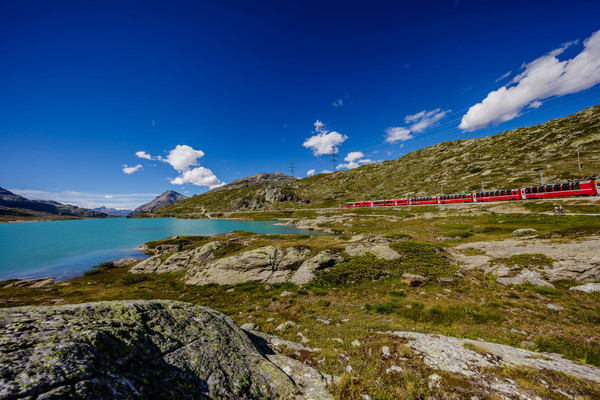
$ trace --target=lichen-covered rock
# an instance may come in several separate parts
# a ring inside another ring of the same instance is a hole
[[[122,301],[48,307],[19,307],[0,310],[0,398],[118,398],[227,399],[304,398],[327,399],[331,398],[324,388],[324,377],[315,370],[268,350],[271,361],[229,317],[212,310],[190,304],[171,301]]]
[[[537,230],[532,228],[524,228],[522,229],[518,229],[512,232],[512,235],[515,236],[520,236],[533,235],[537,233]]]
[[[315,277],[314,272],[316,270],[328,268],[343,261],[343,257],[340,255],[329,250],[325,250],[313,257],[303,262],[300,266],[294,273],[289,280],[289,282],[299,285],[305,284],[311,281]]]
[[[365,244],[353,244],[346,246],[345,251],[347,254],[353,257],[357,256],[361,256],[369,253],[373,254],[375,257],[387,260],[391,260],[399,258],[400,254],[385,244],[371,244],[373,243]]]
[[[310,253],[310,249],[293,247],[282,249],[276,246],[265,246],[260,248],[212,261],[206,264],[195,264],[189,267],[186,276],[186,284],[199,284],[199,285],[211,283],[226,284],[235,284],[250,281],[258,281],[270,283],[286,282],[293,271],[298,268]]]
[[[588,293],[596,292],[600,292],[600,283],[588,283],[588,284],[571,287],[570,290],[581,291]]]

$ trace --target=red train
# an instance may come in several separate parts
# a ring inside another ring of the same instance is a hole
[[[411,205],[436,204],[499,201],[531,199],[556,198],[578,196],[587,196],[600,195],[600,180],[593,179],[585,181],[512,189],[473,193],[446,195],[435,197],[424,197],[405,199],[384,200],[355,202],[346,203],[345,207],[349,208],[358,207],[388,206]]]

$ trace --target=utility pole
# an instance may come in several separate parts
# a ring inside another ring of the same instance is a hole
[[[483,179],[481,182],[482,186],[482,192],[485,192],[484,183]]]
[[[293,162],[291,162],[289,168],[291,172],[291,176],[294,177],[295,165],[295,163]]]
[[[441,196],[443,196],[443,188],[444,184],[439,185],[441,186],[440,190],[441,188]]]
[[[337,149],[334,147],[332,147],[331,154],[332,165],[333,167],[332,172],[335,172],[336,168],[336,157]]]
[[[581,149],[577,148],[577,152],[578,162],[579,169],[581,172],[582,166],[581,168],[580,156],[579,154],[580,150]]]
[[[543,179],[543,171],[541,168],[540,173],[541,186],[544,186]]]

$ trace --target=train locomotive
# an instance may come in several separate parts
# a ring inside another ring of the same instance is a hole
[[[600,195],[600,180],[594,179],[590,180],[522,188],[501,190],[473,193],[445,195],[434,197],[423,197],[403,199],[383,200],[355,202],[350,202],[345,204],[345,208],[363,207],[386,206],[416,205],[435,204],[462,203],[535,199],[555,198],[581,196],[589,196]]]

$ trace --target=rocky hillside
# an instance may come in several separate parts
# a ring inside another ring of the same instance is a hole
[[[221,191],[224,190],[239,189],[251,186],[255,186],[260,185],[266,186],[296,181],[294,180],[298,179],[284,174],[280,172],[276,172],[274,173],[262,173],[249,177],[242,178],[234,181],[230,183],[216,188],[211,190],[211,192]]]
[[[480,191],[483,182],[486,190],[510,188],[540,184],[540,170],[543,170],[544,182],[566,182],[600,175],[600,106],[595,106],[570,116],[550,121],[544,124],[500,133],[495,136],[446,142],[415,151],[395,160],[362,166],[352,170],[319,175],[271,186],[268,193],[262,186],[249,186],[230,190],[217,196],[212,191],[178,203],[176,207],[167,207],[161,210],[161,215],[197,216],[204,212],[217,212],[253,209],[302,208],[309,204],[313,207],[332,207],[342,203],[364,199],[403,198],[409,196],[438,195],[443,187],[444,194]],[[582,170],[578,170],[577,149],[580,149]]]
[[[44,200],[30,200],[15,194],[5,189],[0,188],[0,215],[10,218],[18,219],[21,217],[27,218],[34,217],[37,219],[54,219],[53,216],[70,217],[93,218],[105,218],[109,216],[104,213],[67,204],[62,204],[54,201]]]
[[[176,192],[171,190],[170,190],[163,193],[150,202],[144,204],[138,207],[129,214],[129,216],[136,216],[142,213],[152,211],[168,205],[172,204],[176,202],[187,198],[187,197]]]
[[[293,398],[332,399],[326,390],[324,377],[317,371],[299,362],[276,353],[262,340],[241,330],[231,319],[216,311],[186,303],[170,301],[134,301],[94,303],[55,307],[26,307],[1,309],[0,316],[3,353],[0,398],[117,398],[122,399],[145,398],[177,399],[188,398],[217,399],[238,399]],[[260,349],[254,344],[251,337],[260,342]]]

